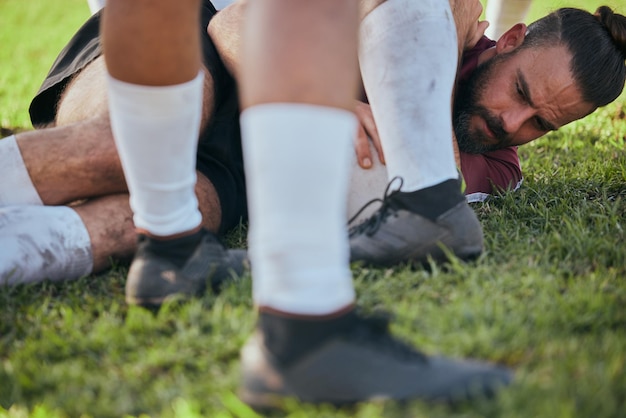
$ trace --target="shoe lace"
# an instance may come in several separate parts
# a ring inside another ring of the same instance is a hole
[[[396,213],[397,209],[393,204],[392,197],[400,192],[403,183],[403,179],[397,175],[388,183],[385,190],[382,198],[375,198],[366,203],[348,222],[349,230],[349,236],[352,237],[356,235],[366,234],[368,236],[372,236],[379,228],[382,223],[391,215]],[[380,207],[370,217],[355,225],[351,226],[361,213],[374,203],[381,203]],[[392,189],[392,185],[398,181],[399,183],[396,189]]]
[[[359,315],[357,318],[357,324],[350,330],[350,338],[361,346],[370,346],[376,349],[392,355],[396,358],[408,361],[419,361],[424,363],[428,362],[428,357],[423,353],[401,340],[394,337],[390,334],[389,326],[391,315],[384,313],[378,313],[365,317]]]

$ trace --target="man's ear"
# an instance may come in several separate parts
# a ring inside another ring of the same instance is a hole
[[[511,28],[502,35],[498,40],[496,44],[496,54],[511,52],[522,44],[525,38],[527,31],[527,26],[522,23],[518,23]]]

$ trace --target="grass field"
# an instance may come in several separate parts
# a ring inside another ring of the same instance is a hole
[[[446,269],[434,267],[432,271],[404,269],[354,269],[359,304],[366,310],[385,309],[395,313],[394,332],[430,353],[479,358],[505,364],[516,371],[515,383],[495,400],[451,407],[422,404],[369,403],[341,409],[295,404],[283,415],[291,417],[396,417],[617,418],[626,416],[626,120],[624,94],[616,103],[521,150],[525,179],[522,190],[474,206],[485,228],[486,254],[472,264],[451,263]],[[256,417],[237,397],[239,350],[254,325],[249,278],[228,286],[218,295],[209,294],[186,303],[166,305],[157,315],[124,304],[125,266],[118,266],[108,273],[66,283],[49,283],[0,289],[0,417],[154,416],[165,417]],[[3,128],[30,129],[27,106],[60,48],[89,14],[85,0],[36,1],[0,0],[0,124]],[[555,5],[572,5],[594,9],[601,1],[536,1],[531,12],[534,17]],[[625,14],[626,0],[607,3]],[[245,239],[242,233],[234,234],[234,241]]]

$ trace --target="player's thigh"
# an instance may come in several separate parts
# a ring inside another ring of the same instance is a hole
[[[207,229],[213,232],[218,232],[221,224],[222,212],[221,203],[216,189],[213,184],[204,174],[197,170],[196,194],[198,199],[199,207],[203,220],[203,226]]]
[[[86,66],[79,72],[78,72],[68,84],[61,96],[58,105],[56,121],[56,125],[66,125],[98,116],[107,115],[108,111],[106,83],[106,68],[104,60],[102,56],[100,56]]]
[[[99,56],[74,76],[65,89],[59,101],[56,120],[56,125],[66,125],[91,118],[104,116],[108,117],[108,106],[106,76],[107,72],[104,57]],[[203,128],[211,118],[214,106],[214,84],[213,79],[209,71],[203,67],[204,78],[203,95],[203,111],[201,123]]]

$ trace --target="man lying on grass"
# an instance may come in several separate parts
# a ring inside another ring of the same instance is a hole
[[[37,129],[0,140],[0,248],[0,284],[72,279],[108,268],[112,261],[131,258],[136,244],[126,186],[108,122],[104,69],[98,34],[100,17],[96,14],[78,32],[58,58],[31,105],[31,118]],[[578,9],[561,9],[528,26],[517,24],[495,42],[479,36],[485,25],[478,25],[478,14],[457,21],[461,46],[466,48],[459,74],[460,82],[454,102],[454,125],[460,152],[460,166],[467,185],[467,196],[489,194],[495,189],[515,187],[522,178],[516,147],[583,117],[614,100],[622,92],[625,76],[626,18],[603,6],[594,15]],[[236,87],[238,31],[242,4],[236,4],[217,14],[208,0],[203,6],[202,28],[205,71],[205,102],[198,152],[196,188],[205,228],[222,234],[246,219],[246,198],[239,130],[239,112]],[[367,135],[382,155],[372,115],[364,103],[357,109],[364,128],[357,142],[357,158],[361,167],[379,166],[375,170],[354,169],[350,214],[364,201],[381,195],[388,180],[383,170],[371,155]]]

